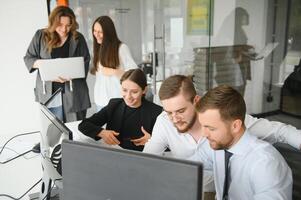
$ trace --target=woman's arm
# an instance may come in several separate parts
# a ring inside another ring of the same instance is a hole
[[[80,131],[87,136],[92,138],[96,140],[98,140],[100,139],[99,134],[105,128],[101,128],[107,123],[108,119],[108,105],[101,110],[90,117],[85,119],[80,123],[78,127],[79,131]]]
[[[37,67],[38,69],[38,60],[41,58],[40,53],[41,44],[42,30],[38,30],[33,37],[28,48],[26,52],[26,54],[23,59],[24,59],[25,64],[29,71],[31,73],[36,70]]]
[[[137,68],[137,64],[135,62],[132,57],[129,49],[127,45],[123,43],[122,43],[119,48],[119,53],[120,67],[126,71],[130,69],[134,69]]]
[[[90,56],[88,47],[86,41],[84,37],[80,32],[79,35],[79,39],[78,48],[77,46],[78,50],[76,57],[77,56],[82,56],[84,58],[85,72],[85,76],[87,79],[87,75],[89,70],[90,60]]]

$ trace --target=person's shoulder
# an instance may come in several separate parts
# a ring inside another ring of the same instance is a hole
[[[163,111],[158,115],[157,120],[158,124],[159,122],[166,125],[171,125],[171,122],[167,115],[168,114],[164,111]]]
[[[77,31],[76,32],[76,37],[73,39],[80,41],[85,41],[85,38],[83,34]],[[73,38],[73,37],[74,36],[70,37]]]
[[[124,43],[121,43],[119,47],[119,51],[123,52],[124,51],[129,51],[129,47]]]
[[[258,163],[266,161],[267,162],[283,162],[284,160],[280,153],[278,152],[274,146],[267,142],[259,139],[257,139],[251,144],[252,152],[252,156]]]
[[[119,104],[123,102],[123,99],[121,98],[112,98],[111,100],[110,98],[108,105],[112,105]]]
[[[79,38],[84,38],[83,34],[80,32],[76,31],[76,35],[77,34]]]
[[[143,102],[144,104],[152,110],[153,110],[157,111],[161,113],[162,111],[162,107],[156,104],[145,99]]]
[[[36,32],[37,34],[41,34],[46,30],[44,29],[37,29]]]
[[[45,29],[38,29],[37,31],[36,29],[35,36],[37,37],[41,36],[43,33]]]

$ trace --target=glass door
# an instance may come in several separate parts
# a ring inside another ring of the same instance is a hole
[[[195,55],[198,48],[209,46],[209,25],[210,21],[209,17],[211,0],[194,1],[170,0],[153,0],[155,1],[141,0],[141,5],[142,49],[143,66],[149,69],[145,71],[150,71],[150,78],[152,85],[153,94],[157,94],[160,84],[165,78],[175,74],[193,75],[196,63]],[[201,92],[200,88],[197,90]]]

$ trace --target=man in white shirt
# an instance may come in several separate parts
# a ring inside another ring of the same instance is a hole
[[[195,153],[196,149],[204,144],[206,140],[205,138],[201,136],[200,128],[200,124],[197,119],[197,114],[195,110],[195,104],[200,100],[200,96],[198,96],[192,82],[188,77],[180,75],[175,75],[166,79],[162,84],[159,93],[159,97],[162,103],[164,111],[158,116],[152,132],[152,137],[145,145],[143,152],[162,155],[168,147],[170,150],[171,156],[178,158],[186,159]],[[250,132],[252,134],[271,143],[280,142],[287,143],[296,148],[301,148],[301,131],[296,129],[295,127],[278,122],[272,122],[265,119],[260,119],[254,118],[250,115],[246,115],[245,120],[245,126]],[[210,174],[206,173],[205,174],[203,182],[204,182],[204,191],[214,191],[213,178]]]
[[[237,199],[252,200],[266,200],[270,199],[277,200],[287,200],[292,199],[292,174],[290,169],[284,159],[276,149],[271,145],[251,135],[251,131],[247,130],[244,123],[246,108],[243,98],[237,91],[228,86],[220,86],[208,91],[201,101],[196,104],[196,108],[202,136],[208,139],[202,147],[197,149],[196,153],[190,158],[194,160],[200,161],[204,164],[204,168],[213,170],[216,189],[216,198],[219,200]]]

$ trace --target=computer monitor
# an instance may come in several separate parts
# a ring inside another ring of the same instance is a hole
[[[44,104],[57,118],[63,122],[66,122],[64,114],[63,97],[62,88],[60,88],[56,90],[52,95]]]
[[[51,189],[51,184],[54,180],[56,187],[62,188],[62,184],[61,159],[62,156],[61,149],[62,140],[67,139],[72,140],[73,138],[72,132],[61,120],[46,106],[51,104],[57,98],[61,98],[58,91],[58,93],[53,94],[49,101],[44,104],[40,103],[40,126],[41,140],[40,144],[41,152],[40,150],[41,155],[41,159],[43,170],[43,178],[42,185],[40,193],[40,199],[50,199],[45,197],[48,196]]]
[[[117,149],[73,141],[68,141],[64,140],[62,146],[62,152],[63,191],[63,200],[81,200],[85,199],[94,200],[170,200],[178,199],[195,200],[202,200],[202,165],[201,163],[152,155],[134,151]]]

